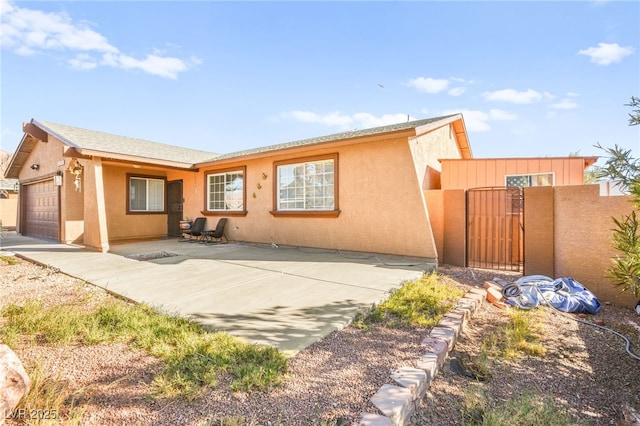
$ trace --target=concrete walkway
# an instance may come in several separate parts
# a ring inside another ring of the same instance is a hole
[[[207,245],[179,241],[175,239],[112,245],[110,253],[100,253],[75,246],[53,243],[9,233],[0,240],[0,252],[12,252],[22,257],[56,268],[69,275],[81,279],[138,302],[144,302],[167,312],[192,318],[202,324],[257,343],[274,346],[288,353],[294,353],[349,323],[357,312],[386,298],[391,290],[399,287],[403,281],[417,278],[436,266],[423,259],[410,259],[372,254],[286,247],[261,246],[238,243]]]

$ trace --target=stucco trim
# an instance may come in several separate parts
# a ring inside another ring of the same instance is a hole
[[[338,217],[342,211],[338,210],[328,210],[320,211],[322,210],[304,211],[297,211],[293,210],[291,211],[270,211],[269,213],[275,217],[287,217],[289,218],[294,217],[317,218],[331,218]]]
[[[200,213],[204,216],[230,216],[243,217],[247,215],[248,214],[248,210],[236,211],[225,211],[219,210],[221,211],[200,211]]]

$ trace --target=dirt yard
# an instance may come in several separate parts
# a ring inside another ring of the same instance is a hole
[[[357,420],[361,412],[376,412],[368,400],[382,384],[390,383],[389,372],[397,367],[414,365],[421,352],[420,342],[429,332],[424,329],[387,329],[374,327],[366,331],[347,326],[301,352],[290,360],[288,377],[282,386],[268,391],[248,394],[229,391],[222,376],[219,388],[206,390],[201,397],[192,402],[175,399],[153,399],[148,396],[149,385],[155,373],[162,368],[158,360],[121,344],[89,346],[54,347],[32,344],[13,348],[29,370],[36,364],[45,365],[50,375],[64,381],[78,398],[76,411],[81,425],[212,425],[219,424],[276,425],[346,425]],[[626,354],[624,341],[614,335],[575,321],[576,316],[550,313],[544,319],[542,340],[547,350],[546,355],[493,364],[489,381],[479,382],[456,374],[446,365],[436,378],[424,402],[412,420],[417,425],[462,425],[461,413],[465,393],[475,386],[493,401],[500,402],[529,389],[541,398],[549,397],[581,422],[596,425],[625,425],[626,406],[640,409],[640,362]],[[101,290],[57,272],[22,261],[12,265],[0,260],[0,307],[9,303],[20,303],[29,298],[40,298],[51,304],[69,302],[90,292],[99,299],[110,297]],[[455,348],[456,353],[472,358],[477,353],[484,336],[508,318],[503,310],[486,303],[474,317]],[[629,337],[635,354],[640,354],[640,318],[634,312],[605,304],[600,314],[584,319],[589,322],[597,318]],[[460,287],[468,289],[496,276],[509,280],[517,279],[517,275],[443,267],[440,272],[453,278]],[[7,424],[19,424],[14,420],[8,420]]]

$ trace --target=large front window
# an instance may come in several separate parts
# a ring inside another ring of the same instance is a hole
[[[165,179],[161,178],[139,177],[129,176],[128,195],[128,211],[132,213],[142,213],[147,212],[160,213],[165,212]]]
[[[207,210],[212,211],[240,211],[244,210],[244,170],[233,170],[224,172],[207,174]]]
[[[337,155],[327,157],[318,157],[295,163],[276,164],[277,180],[277,196],[276,211],[330,211],[337,210],[337,193],[336,189],[337,165]]]

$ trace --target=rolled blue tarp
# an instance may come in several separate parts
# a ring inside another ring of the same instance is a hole
[[[533,275],[520,278],[516,282],[503,287],[503,295],[508,303],[524,309],[530,309],[543,304],[549,305],[562,312],[596,314],[601,310],[601,305],[596,296],[578,282],[568,277],[554,279],[541,275]]]

